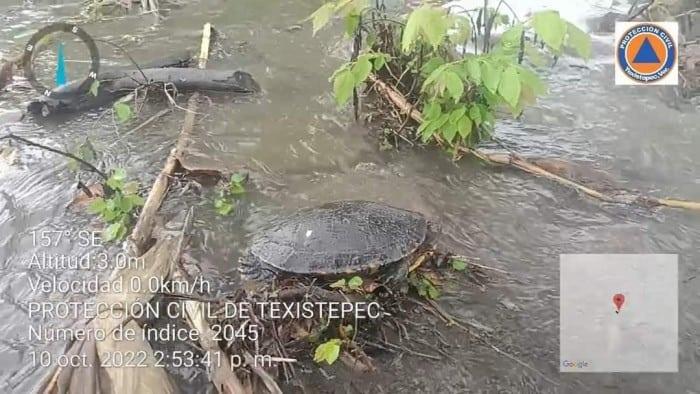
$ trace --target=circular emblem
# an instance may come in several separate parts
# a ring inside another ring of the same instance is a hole
[[[631,28],[623,34],[617,46],[617,64],[627,77],[641,83],[652,83],[662,79],[672,70],[675,63],[677,54],[675,42],[667,31],[653,23],[642,23]]]
[[[42,94],[48,97],[55,98],[66,98],[73,97],[88,91],[93,83],[97,78],[100,62],[99,51],[94,41],[86,32],[76,25],[65,23],[56,23],[47,26],[41,29],[33,35],[25,46],[23,58],[23,65],[25,76],[31,85]],[[67,89],[64,91],[48,88],[38,81],[34,68],[34,61],[36,57],[41,50],[37,51],[39,44],[44,41],[48,41],[51,35],[57,33],[66,33],[74,35],[86,46],[89,52],[90,60],[90,67],[84,79],[79,85],[77,89]]]

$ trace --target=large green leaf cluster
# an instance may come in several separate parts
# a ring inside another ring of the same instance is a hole
[[[391,34],[370,34],[375,39],[389,41],[376,45],[370,42],[356,60],[343,64],[332,76],[333,91],[338,105],[346,104],[352,96],[354,89],[366,82],[371,73],[380,73],[383,69],[393,76],[399,74],[417,79],[420,87],[420,94],[414,105],[422,111],[423,121],[417,131],[423,142],[435,140],[450,147],[459,146],[474,146],[491,135],[495,122],[495,115],[501,107],[516,117],[539,96],[547,92],[547,87],[534,70],[546,63],[546,58],[570,53],[588,59],[591,55],[591,42],[588,35],[571,23],[561,18],[557,11],[547,10],[535,13],[527,21],[519,21],[490,9],[486,15],[491,15],[491,27],[502,25],[509,26],[494,45],[485,45],[485,50],[478,51],[479,38],[468,12],[456,15],[447,8],[425,4],[411,11],[399,23],[403,24],[399,39],[395,40]],[[358,0],[343,0],[325,4],[311,16],[316,31],[328,23],[336,13],[346,18],[346,26],[357,27],[350,19],[358,16],[367,2]],[[386,23],[379,33],[395,28],[396,24]]]

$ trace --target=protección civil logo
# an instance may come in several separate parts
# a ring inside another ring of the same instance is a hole
[[[615,28],[615,60],[616,64],[615,73],[615,85],[678,85],[678,22],[617,22]]]

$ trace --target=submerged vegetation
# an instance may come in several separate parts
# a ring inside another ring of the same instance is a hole
[[[89,212],[100,216],[104,221],[107,226],[103,232],[102,239],[106,241],[121,240],[127,235],[134,218],[135,210],[144,204],[144,199],[138,193],[138,182],[126,182],[126,171],[122,169],[118,169],[113,171],[111,175],[105,184],[110,192],[104,197],[96,197],[88,207]]]
[[[417,135],[424,143],[435,142],[451,150],[461,147],[472,147],[492,136],[497,111],[504,109],[517,116],[548,89],[536,73],[535,69],[567,52],[587,59],[591,54],[591,43],[588,35],[571,23],[561,18],[558,12],[549,10],[537,12],[525,20],[502,13],[501,8],[510,8],[503,0],[494,8],[488,6],[488,0],[483,8],[467,9],[455,5],[444,7],[426,3],[401,17],[388,16],[382,1],[370,5],[368,0],[339,0],[326,3],[310,16],[314,33],[325,27],[335,15],[344,19],[346,37],[353,40],[354,50],[352,59],[338,68],[331,77],[336,102],[342,106],[353,98],[353,104],[358,105],[356,89],[378,78],[395,87],[422,113],[423,121],[417,130]],[[507,27],[498,40],[492,40],[493,29],[503,26]]]
[[[238,173],[234,173],[230,178],[228,183],[222,188],[218,192],[217,196],[214,200],[214,207],[217,213],[222,216],[228,215],[234,211],[236,201],[240,196],[246,192],[244,184],[246,181],[246,175]]]

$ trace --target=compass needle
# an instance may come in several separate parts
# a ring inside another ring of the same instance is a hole
[[[64,42],[59,42],[57,46],[57,61],[55,73],[55,83],[57,87],[64,86],[67,82],[67,78],[65,65]]]

